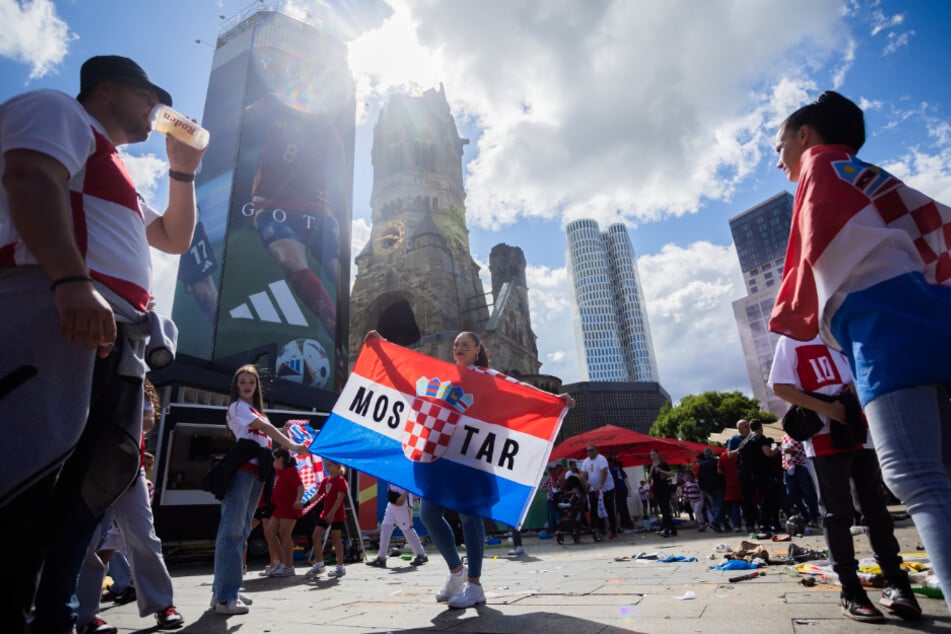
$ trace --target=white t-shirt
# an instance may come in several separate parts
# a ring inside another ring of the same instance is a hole
[[[767,383],[771,390],[777,384],[789,384],[803,391],[832,396],[839,395],[852,380],[852,374],[846,357],[841,353],[831,349],[818,337],[808,342],[798,341],[782,335],[778,340],[769,377]],[[832,445],[829,419],[825,416],[818,414],[824,425],[822,429],[810,439],[802,442],[807,457],[825,456],[850,451],[837,449]],[[870,433],[865,448],[873,448]]]
[[[253,440],[262,447],[270,449],[272,445],[271,439],[265,432],[252,428],[251,424],[258,418],[268,419],[264,415],[242,400],[234,401],[229,407],[227,414],[227,424],[237,440],[246,439]],[[249,461],[254,464],[258,464],[256,458]]]
[[[62,164],[69,176],[68,196],[73,233],[92,276],[141,311],[145,311],[150,297],[151,279],[150,253],[145,228],[159,216],[139,199],[132,181],[106,131],[75,99],[59,91],[43,89],[24,93],[0,104],[0,172],[3,168],[2,154],[12,150],[31,150],[47,155]],[[0,186],[0,267],[37,264],[37,260],[25,245],[12,222],[6,191]]]
[[[600,489],[604,491],[610,491],[614,489],[614,481],[610,471],[607,459],[599,453],[593,460],[589,457],[585,458],[581,465],[581,470],[587,474],[588,481],[593,490]],[[603,488],[601,480],[602,469],[605,470],[606,479]]]

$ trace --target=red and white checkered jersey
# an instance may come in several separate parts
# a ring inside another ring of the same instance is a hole
[[[92,276],[139,310],[146,310],[151,289],[151,264],[145,228],[159,216],[138,198],[134,185],[118,153],[101,124],[87,113],[76,100],[61,92],[50,90],[37,90],[20,95],[0,104],[0,157],[10,150],[31,150],[50,156],[65,167],[69,175],[69,205],[74,238]],[[37,260],[24,243],[13,224],[5,191],[0,190],[0,267],[37,264]]]
[[[767,383],[771,390],[775,384],[791,385],[802,391],[834,396],[839,395],[852,380],[852,375],[846,358],[842,353],[832,350],[818,337],[806,342],[795,340],[782,335],[778,340],[770,373]],[[829,419],[820,414],[820,418],[824,424],[823,428],[809,440],[802,442],[807,457],[823,456],[846,452],[853,449],[836,449],[832,444]],[[870,434],[865,447],[872,448]]]

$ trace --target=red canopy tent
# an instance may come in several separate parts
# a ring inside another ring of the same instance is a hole
[[[671,440],[690,450],[692,453],[679,455],[666,460],[670,464],[688,464],[693,462],[696,458],[697,454],[702,454],[708,448],[712,449],[717,456],[727,450],[723,447],[715,446],[691,441],[677,440]]]
[[[657,449],[662,460],[669,462],[679,459],[692,459],[698,453],[695,448],[688,447],[679,441],[652,437],[641,433],[611,425],[605,425],[594,430],[574,436],[562,442],[553,449],[549,461],[555,461],[565,459],[583,459],[586,455],[586,448],[593,445],[605,456],[615,456],[621,459],[625,466],[636,466],[650,463],[649,452]]]

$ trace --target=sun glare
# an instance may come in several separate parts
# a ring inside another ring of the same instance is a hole
[[[445,77],[440,52],[427,49],[420,44],[416,35],[416,24],[411,20],[411,11],[400,3],[394,3],[394,13],[379,28],[361,35],[349,43],[349,64],[357,83],[357,105],[380,97],[395,89],[402,91],[419,92],[438,85]]]

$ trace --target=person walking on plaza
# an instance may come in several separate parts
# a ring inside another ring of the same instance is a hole
[[[776,468],[779,450],[769,437],[765,436],[761,421],[754,419],[750,421],[750,433],[740,444],[736,450],[740,456],[743,472],[748,474],[756,502],[752,502],[752,508],[757,509],[762,531],[784,532],[779,524],[779,513],[781,502],[781,492],[778,487]]]
[[[795,440],[788,433],[783,435],[781,442],[782,460],[782,465],[784,472],[784,481],[789,501],[790,510],[795,509],[806,518],[808,522],[814,526],[818,526],[819,517],[818,500],[811,473],[807,464],[807,458],[803,444]]]
[[[548,468],[548,473],[541,483],[540,488],[545,491],[546,497],[547,521],[547,528],[551,533],[557,529],[559,518],[558,498],[563,482],[562,474],[563,470],[562,465],[557,463]]]
[[[623,531],[630,531],[634,528],[628,505],[628,498],[630,494],[628,483],[628,476],[621,461],[616,456],[609,459],[609,467],[615,484],[614,493],[614,499],[618,520],[618,524]]]
[[[674,474],[669,465],[661,460],[659,453],[655,450],[650,450],[651,463],[649,471],[649,476],[651,483],[651,490],[655,501],[659,508],[662,518],[660,535],[664,537],[677,536],[677,531],[673,524],[670,500],[672,487],[670,479]]]
[[[824,510],[823,527],[831,561],[842,588],[840,598],[842,613],[851,619],[867,622],[884,622],[884,616],[871,603],[859,581],[852,534],[853,502],[858,505],[868,530],[868,537],[885,580],[880,603],[905,619],[919,619],[921,610],[911,589],[907,575],[901,568],[902,561],[892,519],[886,505],[879,463],[869,437],[865,438],[863,417],[856,403],[852,414],[843,400],[828,400],[824,397],[850,397],[854,395],[851,373],[845,356],[828,348],[818,337],[804,343],[781,335],[776,347],[768,385],[779,398],[817,413],[824,427],[803,443],[806,455],[811,458],[818,482],[820,502]],[[846,421],[850,416],[854,419],[850,426],[858,425],[858,439],[846,429]],[[853,500],[850,481],[857,497]]]
[[[423,497],[420,506],[420,517],[430,536],[449,569],[449,574],[443,586],[436,595],[437,602],[447,602],[450,608],[463,609],[486,603],[481,583],[481,576],[485,543],[485,526],[482,518],[464,513],[458,513],[462,525],[468,566],[462,563],[457,550],[453,531],[445,516],[448,509]],[[458,334],[453,342],[452,353],[456,365],[465,368],[486,368],[488,372],[489,360],[488,351],[476,333],[466,331]],[[575,403],[569,395],[560,395],[571,406]],[[367,336],[380,336],[375,331]]]
[[[600,528],[603,534],[606,528],[603,519],[599,514],[599,502],[602,502],[607,514],[608,523],[610,530],[609,539],[617,538],[617,522],[614,493],[615,484],[606,458],[600,454],[595,446],[591,445],[586,448],[587,456],[581,464],[581,471],[585,474],[589,489],[590,514],[591,526]]]
[[[864,114],[856,104],[834,91],[825,91],[816,101],[797,110],[781,124],[777,137],[778,164],[790,181],[798,183],[781,287],[769,322],[770,330],[805,342],[817,336],[847,357],[856,381],[856,391],[874,438],[884,480],[890,490],[906,504],[940,580],[951,580],[951,421],[947,413],[948,383],[951,378],[951,339],[948,335],[948,316],[951,312],[951,275],[947,264],[951,255],[948,230],[951,209],[913,189],[885,171],[856,157],[865,140]],[[943,593],[951,608],[951,592]]]
[[[216,613],[225,615],[244,614],[249,611],[248,602],[238,594],[242,582],[244,546],[250,532],[251,521],[259,501],[264,481],[269,476],[272,466],[271,442],[276,442],[291,450],[302,453],[309,449],[295,443],[272,425],[264,414],[264,400],[257,367],[249,364],[238,368],[233,377],[231,387],[231,401],[227,413],[227,426],[237,441],[224,461],[237,464],[228,481],[226,491],[221,501],[221,511],[215,546],[213,593],[211,606]]]
[[[323,559],[323,538],[325,531],[329,528],[337,566],[328,573],[329,577],[340,578],[346,575],[342,534],[346,527],[346,498],[349,491],[345,476],[345,466],[325,459],[323,463],[328,476],[321,484],[324,490],[323,499],[323,506],[313,534],[313,547],[315,555],[315,563],[305,575],[309,578],[314,578],[321,574],[325,567]]]
[[[724,520],[724,500],[725,478],[718,471],[719,462],[712,448],[706,447],[697,467],[697,482],[706,499],[711,514],[710,527],[717,532],[725,531]]]
[[[379,551],[377,557],[368,561],[367,565],[386,569],[386,560],[391,538],[395,528],[399,528],[414,554],[414,558],[411,563],[412,566],[422,565],[428,562],[428,557],[417,533],[413,527],[411,495],[405,489],[389,483],[387,490],[388,501],[380,528]]]
[[[160,631],[181,628],[185,621],[174,605],[174,587],[164,559],[161,540],[156,535],[152,510],[152,493],[145,466],[145,438],[155,425],[155,412],[160,411],[158,395],[150,382],[146,378],[143,418],[142,453],[142,468],[132,485],[121,495],[100,524],[99,531],[104,534],[114,522],[118,545],[125,545],[104,562],[97,554],[98,537],[90,544],[77,585],[77,596],[79,603],[77,618],[77,631],[101,634],[110,631],[99,613],[103,583],[107,564],[112,567],[113,560],[125,553],[130,564],[133,583],[131,595],[137,601],[140,616],[145,617],[153,613]],[[46,564],[56,566],[55,560]]]
[[[751,466],[747,467],[744,463],[739,448],[742,443],[750,434],[750,420],[740,419],[737,423],[737,433],[730,438],[727,444],[728,456],[734,460],[737,478],[740,487],[741,495],[742,520],[746,527],[747,532],[755,532],[757,523],[759,519],[758,508],[756,503],[755,484]]]
[[[168,137],[166,143],[169,173],[168,208],[161,215],[139,199],[117,147],[147,140],[150,133],[150,112],[157,103],[172,104],[170,93],[155,85],[139,65],[124,56],[96,56],[85,61],[80,72],[80,90],[76,99],[54,90],[33,90],[0,103],[0,320],[5,325],[0,332],[0,420],[18,431],[0,443],[0,539],[14,546],[0,559],[7,570],[17,570],[18,579],[0,606],[0,620],[8,632],[23,632],[38,586],[42,562],[49,555],[58,565],[45,571],[54,597],[72,594],[88,546],[104,512],[136,477],[140,464],[136,450],[140,436],[147,315],[151,283],[149,245],[169,253],[184,253],[189,248],[195,223],[194,174],[204,153]],[[36,629],[70,627],[75,619],[74,606],[46,604],[35,613]]]
[[[296,466],[296,461],[286,449],[280,448],[274,450],[275,481],[272,495],[273,511],[265,526],[265,535],[271,560],[267,576],[279,577],[294,576],[295,572],[293,557],[293,545],[292,533],[298,519],[302,516],[304,487]]]

